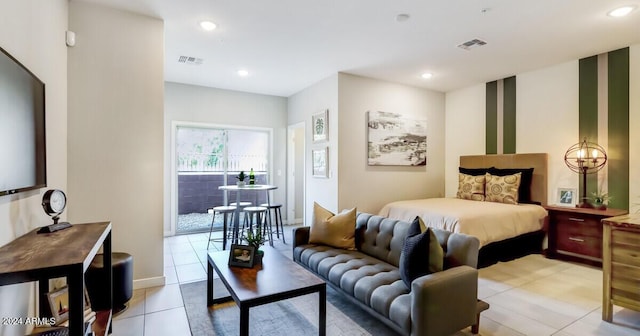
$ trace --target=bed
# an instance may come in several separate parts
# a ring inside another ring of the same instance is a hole
[[[460,167],[475,169],[494,167],[504,171],[515,168],[533,168],[530,183],[529,204],[520,203],[516,205],[492,202],[485,202],[455,198],[437,198],[399,201],[388,203],[380,211],[378,215],[411,222],[416,216],[420,216],[427,226],[472,235],[479,239],[481,248],[479,264],[484,265],[493,263],[498,260],[508,260],[529,253],[538,253],[542,250],[543,229],[547,214],[543,207],[547,202],[547,153],[532,153],[526,154],[479,155],[460,157]]]
[[[479,239],[481,247],[496,242],[531,232],[537,231],[541,229],[547,214],[545,209],[538,205],[532,204],[521,204],[515,205],[491,202],[484,202],[454,198],[433,198],[393,202],[385,205],[378,215],[410,222],[418,215],[428,227],[475,236]]]

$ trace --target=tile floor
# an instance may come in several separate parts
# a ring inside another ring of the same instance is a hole
[[[545,335],[568,336],[598,335],[615,336],[640,335],[640,313],[615,307],[614,324],[601,321],[602,273],[600,269],[554,260],[547,259],[539,255],[532,255],[513,261],[494,265],[480,270],[478,297],[490,303],[491,308],[482,313],[480,335]],[[136,336],[191,335],[179,287],[181,283],[206,280],[206,262],[208,234],[194,234],[164,238],[164,259],[166,286],[136,290],[127,310],[113,319],[113,335],[124,336]],[[291,245],[276,242],[276,248],[290,253]],[[212,243],[210,251],[221,249],[221,243]],[[285,227],[287,238],[291,237],[292,227]],[[471,333],[466,331],[458,334],[467,335]]]

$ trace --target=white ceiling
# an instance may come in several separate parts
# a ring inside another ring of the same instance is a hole
[[[287,97],[337,72],[345,72],[445,92],[640,43],[640,0],[71,0],[97,3],[163,19],[165,24],[165,80],[169,81]],[[606,15],[609,10],[629,3],[638,7],[626,18],[613,18]],[[486,41],[487,45],[467,51],[455,46],[475,38]],[[203,58],[201,66],[177,63],[181,55]],[[215,22],[219,28],[211,32],[202,31],[197,23],[206,19]],[[409,21],[397,22],[396,16],[403,13],[411,15]],[[241,78],[235,72],[242,68],[250,72],[249,77]],[[419,78],[422,72],[433,72],[433,78],[426,80]]]

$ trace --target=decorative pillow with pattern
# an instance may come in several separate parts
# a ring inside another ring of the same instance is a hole
[[[314,202],[313,222],[310,228],[310,233],[309,242],[315,244],[322,244],[345,249],[352,250],[356,250],[355,243],[356,209],[346,210],[341,213],[336,215]]]
[[[502,176],[511,175],[521,172],[522,173],[521,180],[519,188],[518,203],[535,203],[531,198],[531,191],[533,176],[534,168],[497,168],[493,167],[486,171],[492,175]]]
[[[486,177],[485,198],[486,201],[510,204],[518,204],[518,199],[519,195],[518,191],[521,181],[522,173],[517,173],[512,175],[498,176],[487,173],[485,176]]]
[[[485,181],[486,175],[475,176],[459,173],[459,180],[458,189],[456,197],[462,199],[481,201],[485,201]]]

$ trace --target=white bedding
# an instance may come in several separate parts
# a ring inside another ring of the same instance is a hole
[[[411,222],[419,215],[428,227],[463,233],[477,237],[481,247],[491,243],[518,236],[522,234],[540,230],[543,225],[547,212],[543,207],[531,204],[520,204],[516,205],[499,203],[467,200],[455,198],[432,198],[428,199],[422,199],[392,202],[386,205],[380,210],[379,215],[390,218]]]

